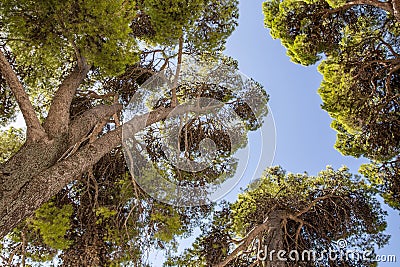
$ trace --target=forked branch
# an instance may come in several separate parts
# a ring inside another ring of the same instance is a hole
[[[77,89],[82,82],[85,78],[90,68],[90,67],[86,62],[84,58],[81,58],[75,68],[65,79],[62,83],[59,88],[56,92],[49,110],[49,112],[45,122],[44,127],[47,133],[52,137],[53,137],[59,134],[67,133],[70,117],[70,106]]]

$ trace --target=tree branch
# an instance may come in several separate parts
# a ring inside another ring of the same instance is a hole
[[[396,20],[400,22],[400,5],[399,0],[392,0],[391,3],[392,1],[393,14],[396,19]]]
[[[113,105],[100,105],[88,110],[81,115],[72,120],[69,127],[69,146],[75,145],[78,142],[88,134],[98,122],[106,118],[106,117],[110,117],[114,114],[122,110],[122,104],[115,104]]]
[[[393,6],[388,2],[383,2],[376,0],[355,0],[353,1],[347,2],[344,6],[363,5],[368,5],[376,7],[386,11],[394,15],[394,13]],[[392,0],[394,1],[396,0]],[[396,18],[397,20],[397,17]]]
[[[171,103],[172,107],[176,107],[178,103],[177,98],[176,91],[177,85],[178,87],[178,82],[181,69],[182,60],[183,50],[183,36],[180,36],[179,40],[178,51],[178,58],[177,67],[173,83],[172,94],[172,99]]]
[[[262,224],[258,225],[251,230],[249,232],[242,240],[240,245],[220,263],[213,266],[214,267],[224,267],[228,264],[245,250],[256,236],[267,230],[269,231],[271,230],[280,228],[280,223],[282,219],[286,217],[286,212],[282,210],[278,210],[271,213],[269,217],[266,218]]]
[[[55,94],[51,105],[49,111],[48,115],[44,124],[44,128],[51,138],[61,134],[67,133],[70,117],[70,106],[77,89],[82,82],[86,76],[90,68],[87,64],[84,59],[80,59],[78,63],[74,70],[66,77]]]
[[[178,115],[186,112],[191,109],[185,105],[181,105],[176,108],[159,108],[148,113],[136,116],[122,126],[101,136],[92,143],[87,144],[68,157],[64,158],[42,171],[34,169],[39,174],[34,174],[22,184],[16,187],[11,182],[10,187],[4,188],[8,194],[1,199],[0,212],[0,238],[4,237],[7,233],[13,229],[17,224],[30,215],[45,202],[47,201],[64,187],[76,179],[96,163],[105,155],[115,148],[122,144],[122,131],[123,127],[128,127],[129,133],[134,134],[141,130],[145,127],[167,118],[171,111]],[[207,111],[210,107],[206,107],[196,111]],[[29,157],[29,154],[23,156]]]
[[[270,223],[267,218],[264,223],[261,224],[254,228],[242,239],[242,243],[220,263],[213,266],[214,267],[223,267],[230,263],[233,260],[242,252],[246,249],[254,238],[260,233],[269,229],[270,227]]]
[[[32,104],[29,99],[29,97],[25,91],[22,84],[19,80],[16,74],[13,70],[2,51],[0,49],[0,70],[7,83],[15,97],[19,107],[23,115],[27,128],[27,142],[39,140],[46,137],[45,131],[41,125],[39,120],[36,114]]]
[[[333,191],[332,193],[319,197],[318,197],[311,202],[308,206],[296,214],[295,213],[294,217],[298,217],[307,212],[316,205],[319,203],[317,202],[324,200],[335,197],[335,195],[333,195]],[[292,217],[291,219],[293,219]]]
[[[134,117],[126,126],[121,126],[107,133],[100,137],[92,143],[89,143],[70,156],[58,162],[47,169],[34,176],[29,180],[20,188],[9,188],[16,191],[9,194],[9,198],[3,201],[4,205],[0,206],[0,238],[4,237],[11,230],[20,222],[27,217],[69,183],[75,180],[114,148],[121,145],[122,128],[127,126],[132,133],[142,130],[142,125],[147,126],[166,118],[174,108],[161,108],[148,113]]]

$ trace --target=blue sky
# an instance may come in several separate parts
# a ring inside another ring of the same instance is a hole
[[[336,169],[344,165],[348,166],[353,173],[357,173],[358,167],[367,160],[342,156],[334,147],[336,136],[335,131],[330,128],[331,119],[327,113],[320,108],[322,102],[317,92],[322,76],[318,73],[316,66],[304,67],[291,62],[279,40],[273,40],[268,31],[263,25],[262,0],[240,1],[240,17],[239,26],[229,39],[225,53],[238,60],[240,71],[263,84],[270,97],[269,105],[273,113],[276,126],[276,151],[273,165],[280,165],[290,172],[302,172],[306,171],[310,174],[315,175],[327,165],[331,165]],[[395,254],[400,262],[399,244],[400,230],[398,212],[385,206],[389,213],[387,233],[392,235],[389,245],[377,253],[382,254]],[[396,263],[380,263],[379,266],[397,266]]]

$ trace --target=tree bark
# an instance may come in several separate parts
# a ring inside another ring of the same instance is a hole
[[[44,138],[32,143],[27,143],[9,160],[0,166],[0,238],[3,237],[44,203],[66,186],[84,173],[93,165],[113,149],[122,144],[122,127],[131,134],[135,134],[147,126],[167,118],[172,109],[175,115],[181,114],[194,109],[184,105],[176,107],[162,108],[135,117],[130,121],[103,135],[92,142],[80,147],[80,140],[86,136],[97,123],[117,112],[123,107],[117,104],[110,106],[98,106],[86,112],[67,124],[69,130],[64,133],[54,135],[52,139]],[[199,108],[196,112],[203,112],[216,107]],[[76,149],[71,151],[71,145],[77,145]]]
[[[30,144],[25,144],[19,152],[15,155],[0,168],[0,237],[4,237],[9,232],[20,222],[29,216],[38,208],[68,184],[72,182],[86,171],[90,167],[100,160],[103,156],[121,144],[122,130],[122,126],[114,130],[105,134],[97,139],[92,143],[87,144],[68,157],[60,160],[60,157],[64,155],[69,146],[68,135],[62,136],[58,139],[53,139],[50,141],[44,140]],[[145,127],[166,118],[174,108],[159,108],[157,110],[135,117],[124,126],[133,134],[141,130]],[[88,121],[82,120],[81,128],[87,127]],[[100,113],[107,114],[106,110],[100,108],[96,110]],[[91,117],[102,118],[102,116],[91,114]],[[185,113],[185,108],[180,110]],[[85,116],[89,116],[89,111]],[[78,124],[74,126],[78,128]]]
[[[277,252],[283,248],[283,235],[281,227],[281,223],[283,219],[286,215],[286,212],[281,210],[278,210],[271,212],[266,220],[261,224],[252,229],[242,240],[239,246],[231,253],[220,263],[212,267],[223,267],[227,265],[248,248],[248,247],[255,238],[264,232],[268,230],[268,239],[267,237],[268,251],[274,250]],[[284,267],[286,262],[277,260],[275,252],[275,256],[271,262],[269,255],[266,255],[266,261],[262,262],[263,266],[270,267]]]
[[[100,105],[88,110],[81,115],[77,117],[70,122],[69,129],[69,138],[68,142],[69,146],[73,146],[83,139],[96,125],[100,121],[104,119],[109,118],[114,114],[119,112],[123,109],[121,104],[115,104],[113,105]]]
[[[62,83],[59,88],[56,92],[50,107],[48,115],[44,123],[44,127],[46,131],[50,138],[53,138],[66,133],[68,129],[70,117],[70,106],[77,89],[82,82],[85,78],[90,68],[83,60],[83,63],[77,65],[73,71],[68,75]]]
[[[3,237],[44,203],[60,191],[64,187],[78,178],[105,155],[122,143],[122,126],[99,137],[95,136],[94,142],[82,143],[99,123],[107,120],[123,108],[120,104],[96,106],[71,121],[70,110],[71,103],[77,89],[85,78],[90,68],[83,58],[79,58],[76,67],[64,80],[56,92],[50,107],[47,118],[42,126],[36,115],[31,102],[20,81],[2,52],[0,50],[0,70],[10,87],[24,116],[27,127],[27,141],[22,147],[11,159],[0,165],[0,237]],[[134,134],[149,125],[165,119],[173,109],[176,115],[193,109],[184,105],[174,108],[173,104],[171,108],[159,108],[146,114],[134,117],[131,121],[124,125],[125,129]],[[198,112],[206,111],[215,107],[208,107]],[[180,52],[182,48],[182,39],[180,45]]]
[[[263,263],[265,267],[285,267],[286,262],[281,260],[277,257],[278,252],[284,248],[283,243],[283,237],[282,226],[281,224],[283,219],[286,215],[285,211],[278,210],[271,212],[269,220],[270,230],[269,228],[268,235],[267,242],[266,242],[268,250],[267,250],[269,255],[266,255],[266,259]],[[275,251],[275,254],[270,252]],[[287,255],[282,256],[287,258]]]

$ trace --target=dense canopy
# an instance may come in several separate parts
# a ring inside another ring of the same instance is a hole
[[[192,248],[187,249],[182,256],[170,259],[166,266],[272,266],[276,267],[285,266],[374,266],[373,257],[374,246],[383,246],[387,241],[387,236],[382,233],[386,226],[384,215],[379,203],[374,197],[374,190],[368,187],[360,177],[353,177],[345,167],[336,171],[329,167],[316,175],[286,173],[281,167],[272,167],[267,169],[259,180],[249,186],[238,198],[233,204],[222,204],[221,210],[215,213],[211,224],[206,224],[202,229],[202,234],[197,239]],[[329,257],[324,251],[346,249],[337,245],[337,240],[347,240],[346,243],[357,248],[361,251],[371,250],[370,258],[351,258],[335,259]],[[303,251],[314,251],[316,256],[298,257],[288,254],[295,249],[301,255]],[[286,251],[286,261],[279,260],[276,254],[271,256],[271,252]]]

